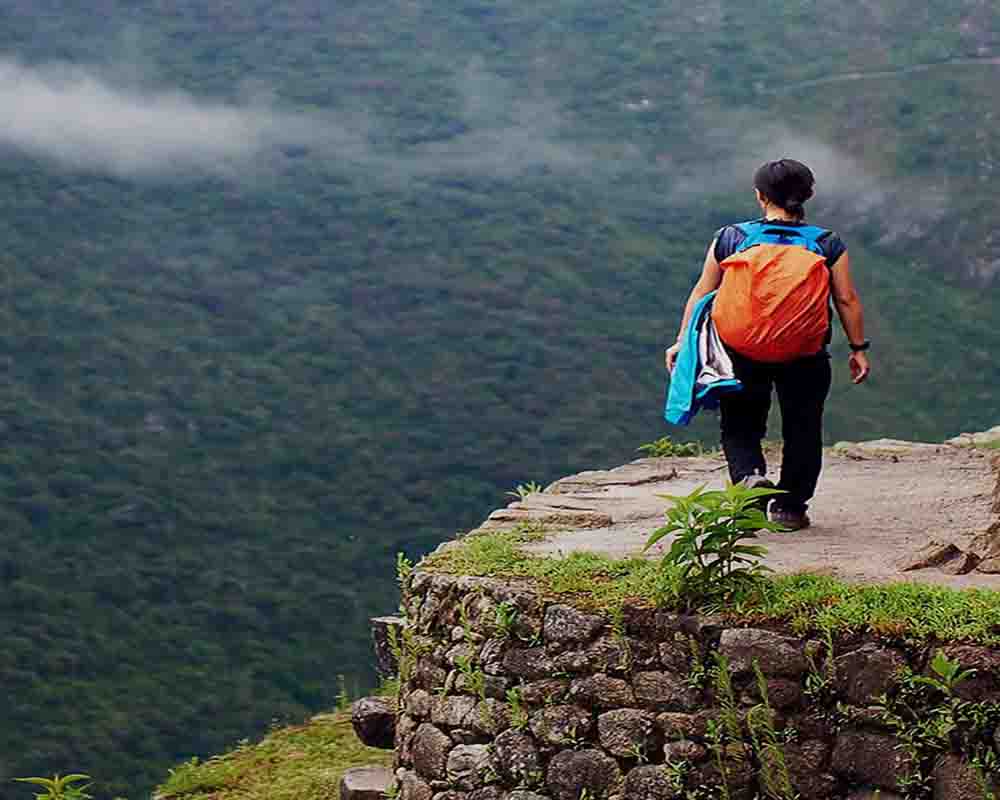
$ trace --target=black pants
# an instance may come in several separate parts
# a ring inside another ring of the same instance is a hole
[[[766,432],[772,387],[776,389],[781,412],[783,445],[783,458],[779,488],[788,493],[776,496],[772,507],[795,512],[804,512],[815,490],[822,467],[822,419],[825,401],[831,386],[830,356],[825,352],[790,362],[774,364],[753,361],[731,351],[737,379],[743,383],[744,390],[725,395],[721,398],[721,422],[722,444],[733,484],[753,474],[766,475],[766,464],[761,444]]]

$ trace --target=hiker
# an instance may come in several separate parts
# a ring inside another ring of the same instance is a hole
[[[814,493],[822,465],[822,414],[832,381],[828,346],[832,337],[831,299],[850,344],[849,368],[854,384],[861,384],[870,374],[862,306],[852,280],[847,248],[836,233],[805,223],[805,203],[813,196],[814,176],[807,166],[790,158],[766,163],[754,174],[755,195],[764,215],[760,220],[723,227],[710,245],[701,274],[688,299],[676,343],[666,350],[666,366],[672,373],[696,312],[711,306],[704,315],[732,364],[732,372],[742,389],[720,393],[715,400],[721,411],[721,439],[732,482],[755,488],[771,488],[762,447],[771,401],[772,386],[776,390],[782,418],[783,458],[778,489],[783,490],[771,503],[770,519],[792,531],[810,526],[807,505]]]

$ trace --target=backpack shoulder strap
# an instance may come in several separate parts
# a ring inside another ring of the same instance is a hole
[[[819,255],[826,256],[820,241],[831,233],[828,230],[817,226],[805,225],[783,225],[779,222],[756,221],[737,224],[737,226],[746,236],[737,248],[737,252],[742,252],[754,246],[761,244],[777,244],[803,247]]]

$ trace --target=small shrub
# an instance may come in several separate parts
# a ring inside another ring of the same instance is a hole
[[[697,457],[704,454],[704,450],[701,444],[696,442],[686,443],[675,443],[668,435],[641,446],[636,451],[643,453],[648,457],[658,458],[665,457]]]
[[[650,535],[645,547],[646,551],[666,536],[676,534],[670,549],[663,557],[662,565],[680,568],[683,593],[690,604],[724,601],[738,597],[757,584],[767,569],[759,562],[767,552],[763,546],[750,544],[760,530],[781,531],[781,527],[769,521],[757,504],[761,499],[781,492],[773,489],[749,489],[741,485],[730,485],[726,490],[708,491],[703,487],[684,497],[660,495],[674,504],[667,512],[667,524]]]
[[[535,481],[532,481],[526,484],[519,484],[514,490],[506,492],[506,495],[521,500],[533,494],[541,493],[543,490],[543,486]]]
[[[35,793],[36,800],[91,800],[92,796],[86,791],[89,787],[90,776],[85,774],[73,774],[62,776],[57,774],[53,778],[33,777],[13,779],[17,782],[27,783],[42,787],[45,793]],[[81,786],[77,785],[84,782],[88,782]]]

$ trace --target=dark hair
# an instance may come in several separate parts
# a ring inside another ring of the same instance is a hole
[[[754,174],[754,185],[765,198],[799,219],[805,216],[804,204],[812,197],[815,180],[812,171],[805,165],[793,159],[781,159],[763,164]]]

